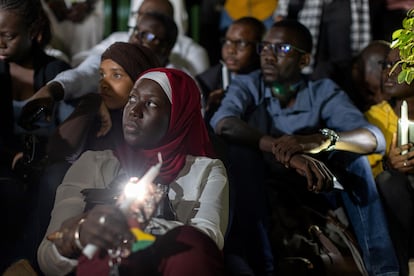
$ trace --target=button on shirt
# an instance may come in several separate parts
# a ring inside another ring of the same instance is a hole
[[[284,134],[306,134],[317,133],[320,128],[326,127],[339,132],[362,128],[368,129],[377,138],[377,145],[376,152],[383,152],[385,149],[385,140],[383,135],[379,129],[367,121],[364,116],[354,105],[346,93],[342,90],[331,79],[323,79],[315,81],[309,81],[304,78],[303,83],[297,93],[295,102],[291,107],[282,108],[278,99],[272,96],[270,87],[264,85],[260,69],[249,74],[236,76],[232,81],[219,108],[210,121],[211,126],[215,129],[219,121],[226,117],[236,117],[246,121],[249,125],[254,127],[264,133],[276,136]]]

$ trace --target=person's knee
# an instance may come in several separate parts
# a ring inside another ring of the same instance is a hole
[[[224,262],[222,253],[212,239],[202,232],[194,227],[188,226],[181,226],[167,232],[157,243],[156,250],[160,252],[170,252],[174,250],[173,254],[164,257],[160,264],[164,264],[162,270],[168,270],[175,275],[224,275]]]

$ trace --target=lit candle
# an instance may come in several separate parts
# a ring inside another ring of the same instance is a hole
[[[401,109],[401,113],[400,122],[401,126],[400,129],[401,133],[400,137],[401,145],[404,145],[408,143],[408,125],[409,127],[408,118],[408,106],[406,101],[405,100],[402,102]],[[406,154],[407,152],[407,150],[406,150],[401,153],[402,154]]]
[[[132,177],[125,187],[124,190],[125,199],[121,203],[120,207],[122,211],[126,212],[134,201],[142,201],[145,196],[146,196],[148,185],[152,184],[155,179],[159,173],[162,165],[162,158],[160,153],[158,153],[158,158],[159,162],[155,165],[150,168],[139,180],[135,177]]]
[[[130,181],[125,185],[124,192],[125,197],[121,203],[120,208],[126,214],[130,208],[132,204],[138,200],[141,201],[145,198],[148,185],[152,184],[155,179],[159,173],[162,165],[162,160],[161,153],[158,153],[158,163],[150,168],[139,180],[135,177],[131,177]],[[86,257],[90,259],[94,256],[98,249],[98,247],[92,244],[87,244],[82,252]]]
[[[223,61],[221,61],[222,67],[222,87],[224,90],[227,89],[227,88],[229,84],[229,73],[228,69],[226,65]]]

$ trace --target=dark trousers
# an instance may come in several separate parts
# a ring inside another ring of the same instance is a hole
[[[377,176],[376,180],[379,193],[382,199],[389,224],[389,229],[392,241],[395,247],[400,266],[400,272],[402,276],[408,275],[408,259],[414,257],[414,195],[413,191],[414,177],[392,171],[385,171]]]
[[[28,187],[19,182],[12,183],[7,186],[1,185],[2,189],[8,187],[7,193],[8,195],[5,204],[7,205],[6,222],[8,234],[4,236],[5,238],[7,257],[2,259],[5,267],[20,259],[27,259],[36,271],[40,273],[37,262],[37,249],[45,234],[50,220],[50,214],[53,208],[56,190],[58,186],[61,182],[67,170],[70,166],[70,163],[64,162],[47,165],[40,178],[30,185]]]
[[[119,268],[120,275],[160,275],[179,276],[186,275],[209,276],[216,276],[224,275],[224,265],[222,253],[210,238],[199,230],[193,227],[187,226],[180,226],[159,237],[153,244],[145,249],[136,252],[130,255],[127,259],[123,261]],[[87,275],[108,275],[109,271],[108,261],[108,257],[102,259],[97,256],[90,260],[83,256],[79,261],[77,272],[78,276]]]

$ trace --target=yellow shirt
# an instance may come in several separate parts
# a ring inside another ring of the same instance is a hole
[[[277,6],[278,0],[226,0],[225,3],[224,8],[232,19],[236,20],[244,16],[251,16],[263,21],[272,15]]]
[[[364,114],[368,121],[372,124],[378,127],[382,132],[385,138],[386,142],[386,150],[385,154],[388,155],[393,135],[393,134],[397,132],[397,127],[398,117],[395,113],[393,109],[386,100],[382,102],[373,106]],[[371,165],[372,170],[375,177],[383,171],[382,164],[383,155],[379,154],[372,154],[368,155],[368,159]]]

